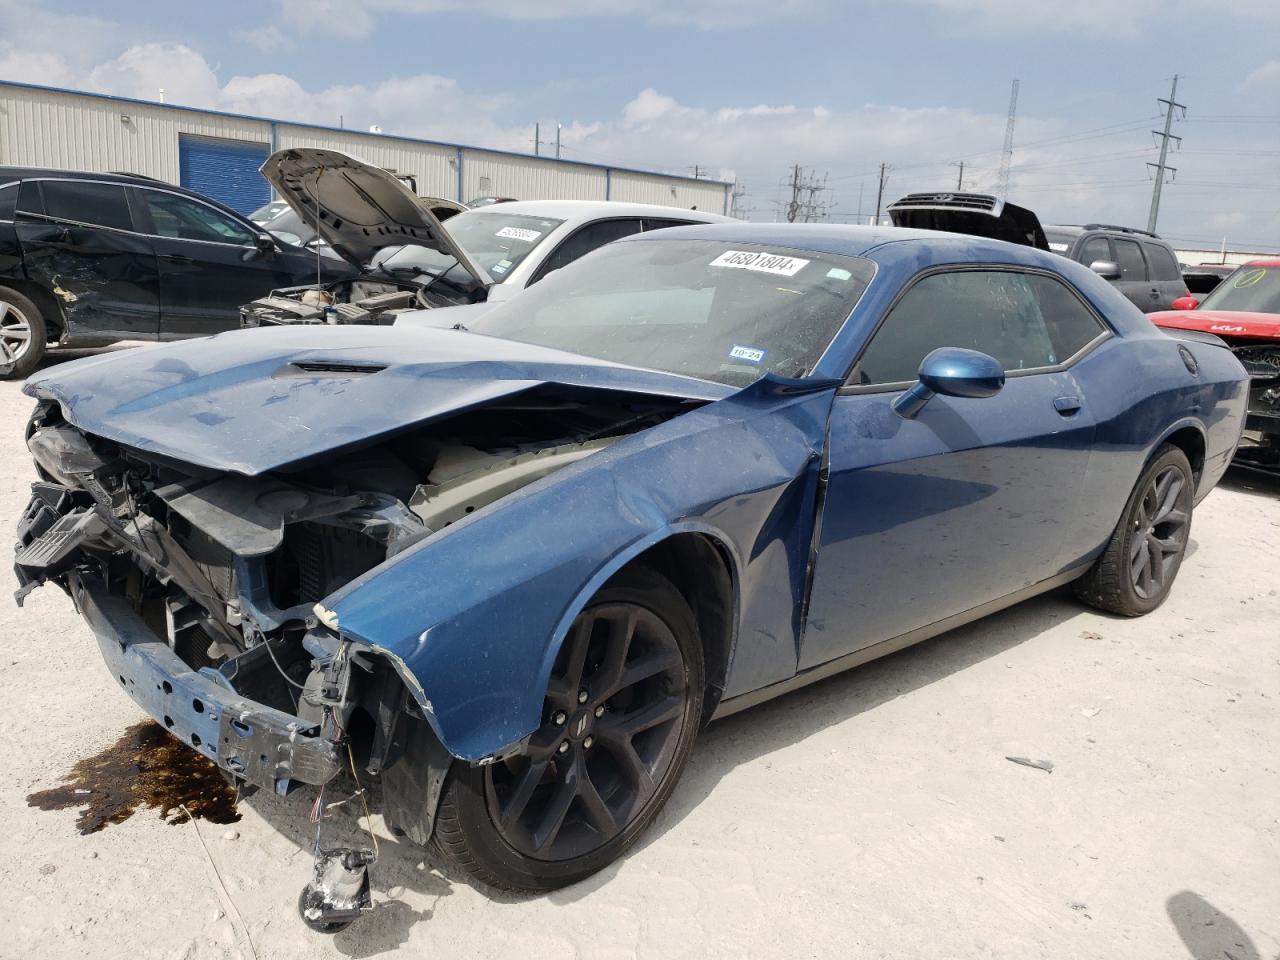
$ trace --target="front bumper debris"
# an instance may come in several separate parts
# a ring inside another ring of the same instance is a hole
[[[320,726],[239,695],[222,675],[209,668],[194,672],[166,643],[155,635],[127,601],[108,592],[99,579],[72,571],[67,577],[73,599],[95,635],[108,668],[132,699],[173,735],[190,744],[238,780],[284,795],[296,782],[317,785],[329,782],[342,768],[338,745],[320,735]]]

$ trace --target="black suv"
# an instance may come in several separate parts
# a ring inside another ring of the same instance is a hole
[[[347,263],[298,247],[270,235],[241,215],[196,193],[141,176],[0,167],[0,376],[23,377],[36,366],[48,345],[100,345],[119,340],[165,340],[204,335],[239,327],[239,306],[278,288],[316,281],[329,282],[356,273]]]
[[[1082,226],[1045,225],[1043,229],[1051,250],[1085,265],[1113,283],[1130,301],[1147,313],[1171,309],[1174,300],[1188,295],[1188,290],[1172,247],[1153,233],[1133,228],[1096,223]]]

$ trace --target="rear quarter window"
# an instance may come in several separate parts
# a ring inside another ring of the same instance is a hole
[[[78,181],[45,181],[42,185],[46,215],[56,219],[123,230],[132,230],[132,223],[123,186],[113,184]]]
[[[1143,243],[1152,272],[1152,279],[1160,281],[1177,281],[1181,279],[1181,274],[1176,261],[1169,249],[1160,244],[1144,241]]]

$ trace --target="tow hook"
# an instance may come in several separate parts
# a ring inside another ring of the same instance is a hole
[[[376,858],[374,851],[369,849],[335,848],[331,850],[317,850],[311,880],[303,889],[299,897],[298,906],[302,920],[310,929],[323,933],[334,934],[348,927],[364,912],[372,909],[368,867]]]

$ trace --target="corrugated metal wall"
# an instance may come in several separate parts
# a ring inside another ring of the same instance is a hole
[[[0,165],[36,166],[97,171],[126,171],[180,184],[179,134],[263,143],[270,147],[309,146],[340,150],[417,179],[419,193],[466,201],[481,194],[529,199],[608,199],[698,208],[710,212],[725,212],[729,187],[725,183],[645,173],[474,148],[222,114],[0,81]]]
[[[698,181],[614,170],[611,174],[610,199],[624,201],[659,204],[688,208],[695,206],[700,210],[715,213],[725,213],[727,187],[723,183],[712,181]]]
[[[277,149],[289,147],[310,147],[336,150],[353,155],[399,174],[410,174],[415,177],[420,195],[456,199],[458,190],[457,169],[457,150],[451,147],[343,131],[331,131],[277,122]]]

